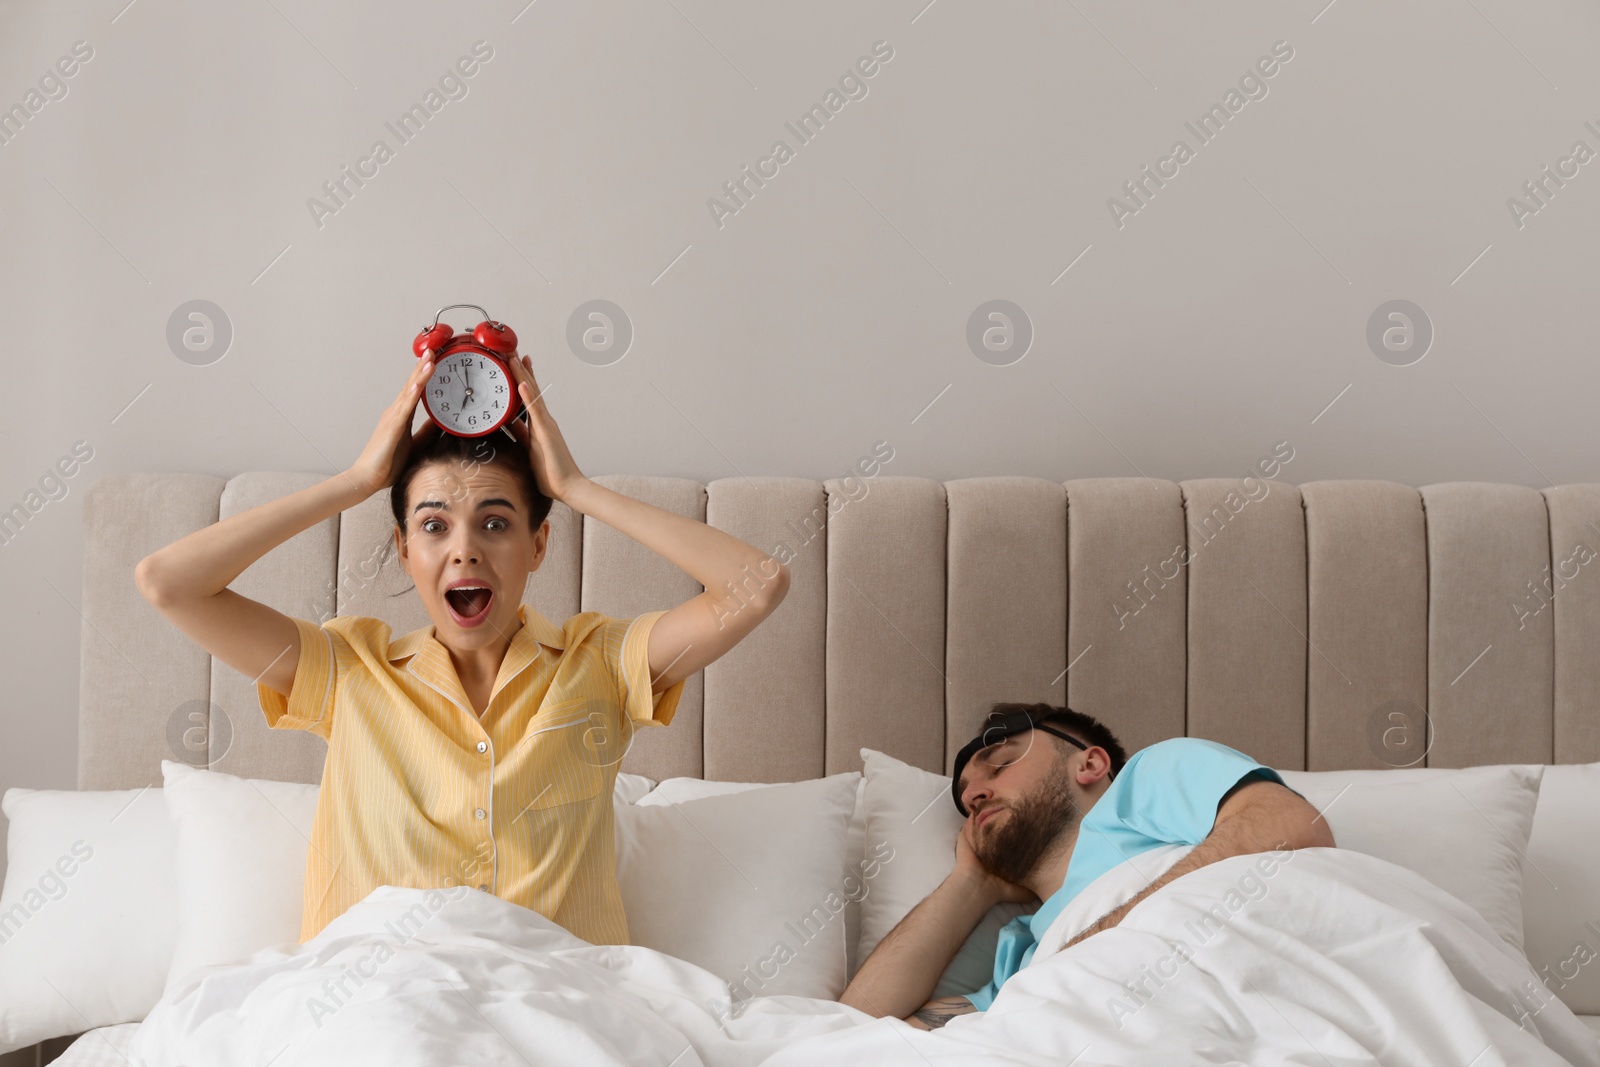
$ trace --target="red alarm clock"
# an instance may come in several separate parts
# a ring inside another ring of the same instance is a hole
[[[415,355],[421,359],[425,351],[432,350],[434,365],[422,397],[428,416],[442,431],[456,436],[474,438],[491,434],[524,410],[508,361],[516,357],[517,334],[507,325],[491,320],[485,310],[475,305],[448,305],[437,312],[433,324],[419,333],[412,344]],[[441,315],[452,308],[473,308],[484,316],[471,333],[455,334],[451,326],[438,320]]]

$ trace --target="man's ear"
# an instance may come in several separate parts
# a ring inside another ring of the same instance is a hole
[[[1103,781],[1110,784],[1111,760],[1108,752],[1101,746],[1091,746],[1083,752],[1084,760],[1075,776],[1078,786],[1087,788]]]

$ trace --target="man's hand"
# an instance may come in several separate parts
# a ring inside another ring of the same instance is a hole
[[[980,812],[975,810],[968,815],[957,837],[955,845],[955,869],[952,875],[963,876],[972,884],[981,886],[990,908],[1001,902],[1029,903],[1037,899],[1032,890],[1004,880],[988,872],[977,858],[973,842],[976,831],[976,820]]]
[[[963,996],[956,995],[932,999],[904,1021],[919,1029],[930,1030],[941,1028],[954,1018],[960,1015],[974,1013],[976,1009],[970,1000]]]
[[[876,1017],[906,1017],[917,1010],[917,1004],[928,1000],[941,975],[974,928],[995,904],[1004,901],[1033,901],[1033,892],[995,877],[983,868],[972,849],[973,818],[969,816],[955,842],[955,867],[942,883],[897,924],[861,965],[839,1001]],[[919,1010],[957,1014],[975,1009],[965,997],[930,1000]],[[921,1023],[926,1029],[934,1025],[930,1017]]]

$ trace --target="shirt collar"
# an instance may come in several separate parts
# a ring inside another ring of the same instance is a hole
[[[565,648],[565,632],[524,602],[518,605],[518,615],[523,625],[513,636],[507,654],[508,660],[519,645],[525,647],[530,661],[534,654],[531,645],[536,643],[559,651]],[[409,633],[390,642],[387,657],[391,663],[419,653],[431,640],[437,644],[434,625],[429,626]]]
[[[1080,819],[1077,835],[1062,885],[1032,913],[1017,917],[1035,942],[1046,933],[1050,926],[1073,900],[1104,870],[1084,857],[1103,849],[1108,851],[1114,846],[1101,828],[1097,815],[1116,811],[1117,798],[1102,804],[1124,779],[1120,774]],[[1104,869],[1130,857],[1125,852],[1113,862],[1108,861]]]
[[[434,625],[406,634],[390,644],[388,658],[392,663],[411,656],[405,669],[470,713],[471,707],[448,651],[436,638]],[[523,602],[518,608],[518,617],[522,624],[513,635],[490,695],[490,704],[507,685],[543,654],[541,645],[559,651],[565,648],[564,632]]]

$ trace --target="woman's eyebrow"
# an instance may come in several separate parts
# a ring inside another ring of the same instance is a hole
[[[516,510],[514,503],[503,498],[492,498],[481,501],[477,507],[477,511],[495,505],[502,506],[514,511]],[[413,514],[426,508],[435,508],[446,511],[450,510],[448,503],[441,501],[424,501],[417,504]]]

